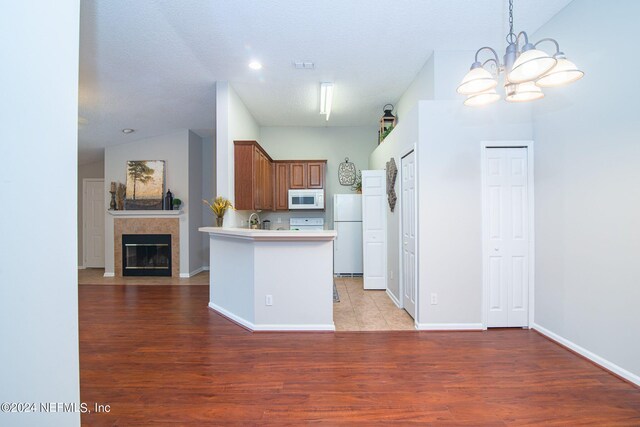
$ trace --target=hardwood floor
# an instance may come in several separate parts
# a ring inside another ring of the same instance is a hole
[[[85,285],[79,287],[81,390],[81,401],[111,405],[109,413],[82,414],[83,426],[119,425],[299,425],[313,422],[322,425],[398,425],[414,423],[442,425],[498,426],[505,425],[640,425],[640,391],[534,332],[520,329],[492,330],[488,332],[414,332],[250,333],[208,309],[208,286],[135,286]]]

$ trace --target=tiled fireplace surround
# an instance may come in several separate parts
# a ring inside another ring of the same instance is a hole
[[[122,277],[122,234],[171,234],[172,269],[171,274],[172,277],[179,277],[180,261],[179,222],[179,218],[114,218],[114,272],[116,277]]]

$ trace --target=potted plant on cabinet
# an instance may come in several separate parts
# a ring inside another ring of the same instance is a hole
[[[177,198],[174,198],[172,203],[175,210],[180,210],[182,203],[181,199]]]

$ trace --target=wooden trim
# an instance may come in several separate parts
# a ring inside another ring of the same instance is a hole
[[[315,163],[327,163],[327,162],[326,158],[325,160],[304,159],[306,160],[275,160],[272,162],[277,163],[298,163],[303,162],[310,163],[308,162]]]
[[[270,156],[258,142],[253,140],[234,140],[234,145],[241,145],[239,146],[246,145],[251,145],[256,147],[272,162],[274,161]]]

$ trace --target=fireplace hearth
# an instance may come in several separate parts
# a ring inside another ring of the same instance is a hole
[[[122,234],[122,276],[172,276],[171,253],[171,234]]]

